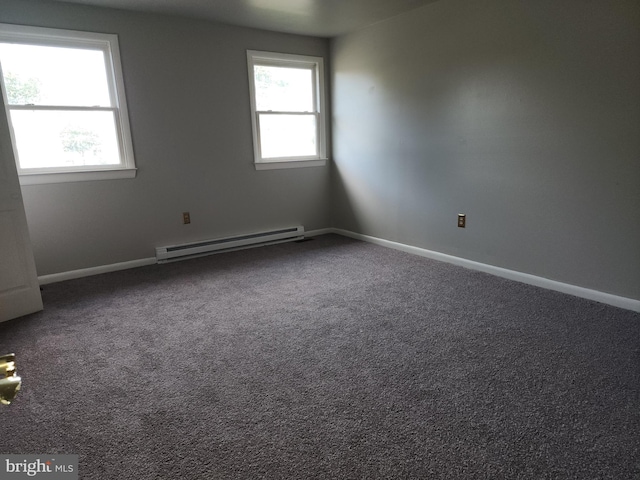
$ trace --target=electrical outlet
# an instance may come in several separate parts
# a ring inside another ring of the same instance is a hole
[[[458,214],[458,227],[463,228],[465,228],[466,224],[466,214]]]
[[[183,212],[183,224],[190,224],[191,222],[190,217],[190,213],[188,212]]]

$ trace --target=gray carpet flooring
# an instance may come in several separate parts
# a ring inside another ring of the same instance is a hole
[[[0,324],[0,353],[16,352],[24,385],[14,404],[0,409],[0,453],[79,454],[81,479],[427,478],[446,479],[640,479],[640,314],[333,235],[308,241],[235,252],[165,265],[156,265],[44,286],[45,311]]]

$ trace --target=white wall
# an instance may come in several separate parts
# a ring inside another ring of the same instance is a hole
[[[0,22],[118,34],[138,173],[136,179],[27,186],[23,187],[25,205],[39,276],[151,257],[158,246],[297,224],[313,230],[330,226],[328,199],[330,184],[329,167],[263,171],[254,170],[246,58],[246,49],[275,51],[328,57],[329,45],[325,39],[272,33],[177,17],[145,14],[51,2],[23,0],[0,0]],[[191,212],[191,225],[182,225],[182,211]]]
[[[345,229],[621,296],[640,298],[640,2],[619,0],[595,2],[544,0],[444,0],[332,41],[334,227]],[[456,214],[467,213],[467,229],[456,228]]]
[[[543,0],[444,0],[332,41],[331,59],[335,167],[256,172],[253,168],[245,49],[261,49],[329,57],[327,40],[272,33],[188,19],[32,0],[0,0],[0,22],[105,32],[119,34],[138,172],[136,179],[23,187],[23,192],[39,276],[149,257],[155,246],[299,223],[310,229],[332,226],[640,300],[640,67],[639,4],[635,1],[590,2]],[[456,228],[456,213],[468,214],[468,228]],[[191,211],[193,224],[181,225],[181,211]]]

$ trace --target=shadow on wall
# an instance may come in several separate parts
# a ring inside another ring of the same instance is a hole
[[[331,205],[333,226],[364,234],[394,239],[398,229],[398,178],[402,173],[402,143],[389,124],[400,121],[397,103],[392,90],[386,87],[378,76],[369,73],[365,67],[363,72],[355,71],[360,67],[349,63],[348,71],[340,70],[334,75],[333,120],[333,159],[332,178],[333,192]]]
[[[361,226],[354,207],[355,203],[352,197],[353,185],[347,185],[343,172],[344,167],[334,160],[334,163],[331,172],[332,178],[331,182],[332,186],[331,199],[331,227],[346,229],[356,232],[361,232]]]

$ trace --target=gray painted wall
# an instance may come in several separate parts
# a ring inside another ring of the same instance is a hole
[[[640,3],[634,0],[582,1],[445,0],[332,41],[333,145],[333,226],[609,293],[640,300]],[[456,228],[457,213],[467,213],[467,229]]]
[[[38,273],[42,275],[151,257],[158,246],[296,224],[314,229],[329,227],[329,167],[263,171],[254,170],[246,58],[246,49],[287,52],[328,57],[329,43],[324,39],[272,33],[183,18],[24,0],[0,0],[0,22],[118,34],[138,173],[136,179],[24,186],[23,194]],[[182,225],[182,211],[191,212],[191,225]]]

